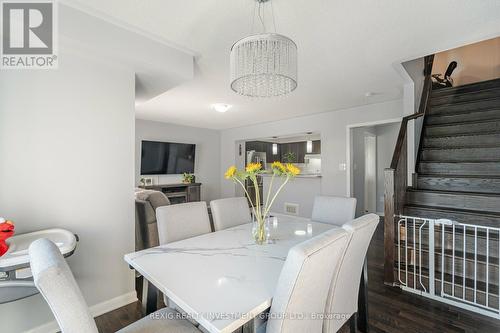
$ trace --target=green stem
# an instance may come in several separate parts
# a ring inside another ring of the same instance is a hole
[[[269,203],[269,200],[271,196],[271,192],[272,188],[275,175],[273,171],[273,175],[272,175],[268,191],[266,201],[266,203],[264,208],[266,211]]]
[[[268,215],[267,214],[272,206],[275,200],[284,187],[287,183],[289,181],[290,177],[288,174],[286,179],[279,188],[275,194],[272,200],[271,201],[270,205],[267,207],[264,215]]]
[[[233,179],[239,183],[243,189],[249,200],[253,211],[255,215],[256,211],[255,208],[252,202],[252,199],[246,189],[244,185],[238,178],[234,177]]]
[[[260,196],[260,192],[258,186],[257,179],[256,175],[252,175],[251,178],[252,181],[254,185],[255,193],[255,197],[256,201],[255,205],[257,208],[257,212],[261,217],[261,211]]]

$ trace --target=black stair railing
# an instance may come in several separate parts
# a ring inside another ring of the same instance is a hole
[[[394,285],[396,281],[394,269],[395,257],[395,251],[394,246],[395,242],[396,228],[395,217],[402,214],[405,203],[406,192],[408,185],[408,161],[407,157],[408,149],[408,125],[410,121],[423,117],[422,124],[425,120],[425,116],[429,106],[430,97],[432,89],[432,82],[431,77],[434,55],[424,57],[424,83],[418,112],[403,118],[397,140],[390,168],[385,169],[384,216],[384,283]],[[419,144],[421,147],[423,135],[416,133],[417,137],[420,137]]]

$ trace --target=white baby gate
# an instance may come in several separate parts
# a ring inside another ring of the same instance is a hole
[[[397,264],[398,278],[401,289],[468,310],[495,318],[500,320],[500,290],[499,286],[500,274],[499,264],[500,252],[499,240],[500,236],[500,228],[460,223],[454,221],[442,219],[437,220],[424,218],[405,216],[399,216],[397,226]]]

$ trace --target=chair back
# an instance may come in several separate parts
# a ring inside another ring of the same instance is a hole
[[[98,331],[94,320],[70,269],[58,248],[54,243],[47,239],[38,239],[31,244],[29,248],[30,263],[35,285],[48,304],[53,313],[62,333],[97,333]]]
[[[136,210],[135,221],[135,232],[136,240],[135,245],[135,250],[138,251],[148,248],[159,246],[156,216],[155,210],[159,207],[169,205],[170,201],[165,194],[159,191],[146,190],[136,192],[135,206]]]
[[[160,245],[169,243],[197,236],[211,232],[210,220],[209,217],[206,202],[203,201],[199,202],[195,202],[171,205],[157,208],[156,213],[157,219],[158,237]]]
[[[332,282],[329,293],[325,312],[327,315],[324,325],[323,332],[333,333],[338,331],[351,315],[358,311],[358,297],[360,280],[365,259],[370,242],[380,219],[379,215],[373,214],[368,214],[344,224],[342,228],[349,233],[349,241],[338,271]]]
[[[322,331],[323,318],[312,318],[310,314],[320,314],[324,312],[329,288],[335,272],[345,251],[349,234],[341,228],[337,228],[328,231],[295,246],[290,250],[280,276],[273,300],[266,329],[266,333],[305,332],[316,333]]]
[[[252,222],[251,221],[251,216],[248,201],[245,197],[238,197],[234,198],[229,198],[214,200],[210,202],[211,211],[212,213],[215,231],[226,229],[235,226]]]
[[[356,198],[333,196],[316,196],[314,202],[311,220],[313,221],[337,225],[337,226],[341,226],[345,223],[354,219],[356,207]]]

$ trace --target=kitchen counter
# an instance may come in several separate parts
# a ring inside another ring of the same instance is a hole
[[[302,174],[302,173],[295,177],[296,178],[320,178],[323,176],[320,174],[310,173],[306,173]],[[262,176],[268,178],[272,176],[272,174],[262,174]]]

